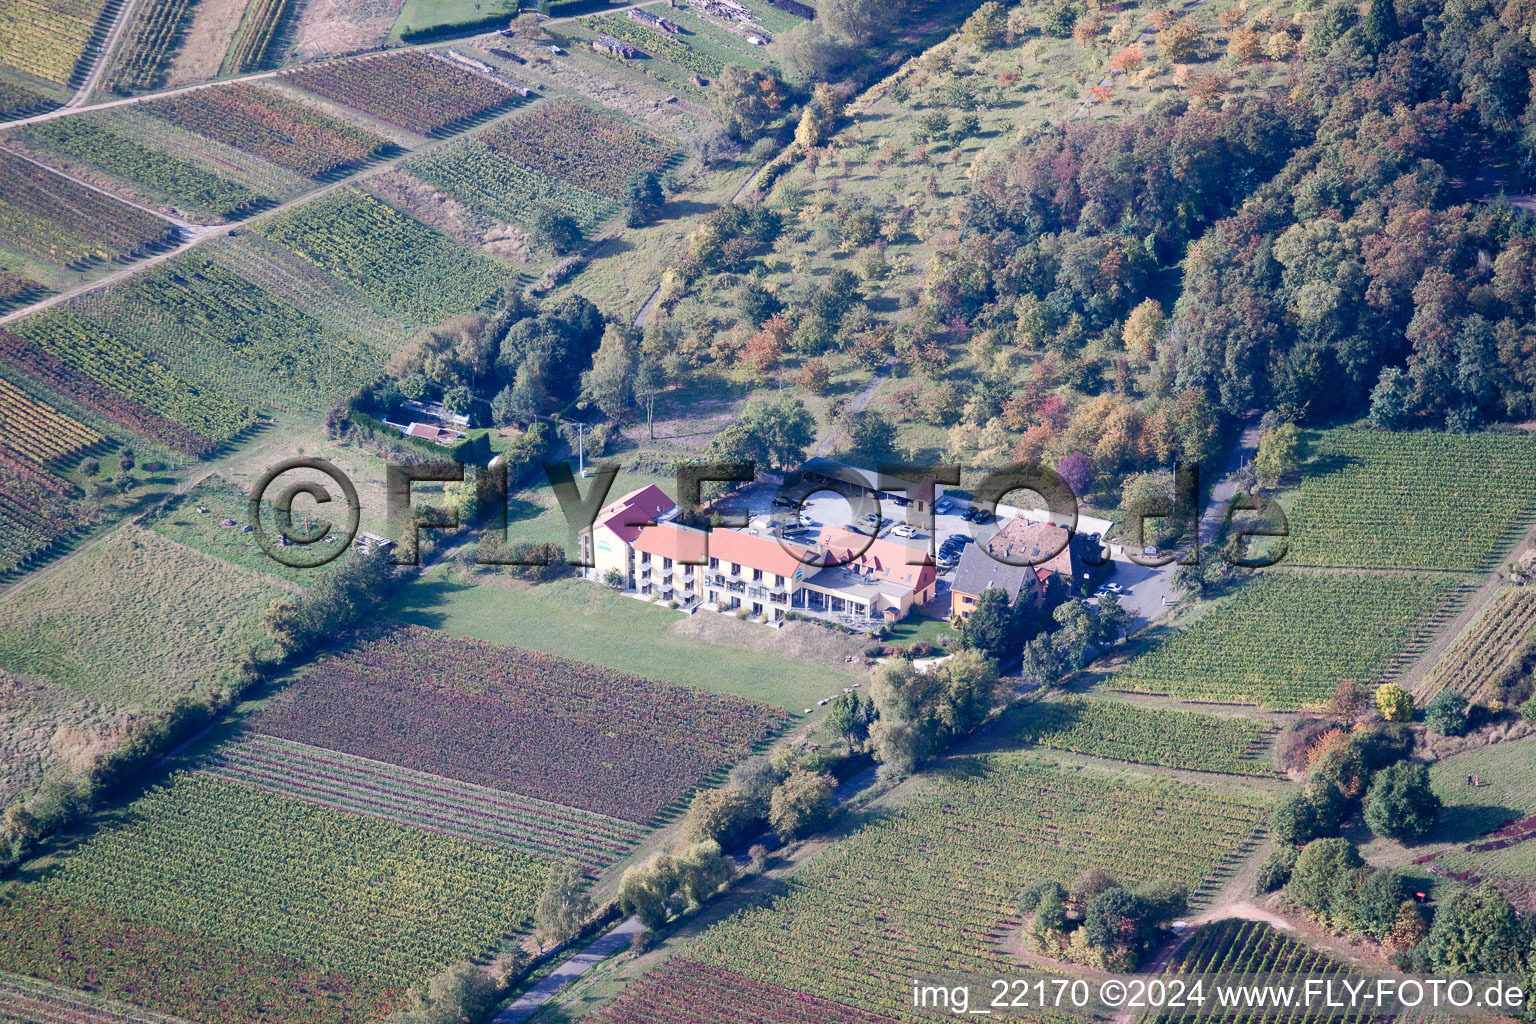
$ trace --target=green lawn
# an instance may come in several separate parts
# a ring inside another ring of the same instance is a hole
[[[951,628],[947,620],[936,618],[916,612],[893,625],[887,643],[905,646],[920,641],[925,641],[936,646],[949,647],[958,639],[958,633]]]
[[[543,471],[536,471],[524,481],[528,485],[509,499],[508,526],[508,539],[510,543],[529,541],[552,542],[566,546],[570,544],[571,528],[555,497]],[[675,475],[657,473],[623,466],[602,501],[605,506],[632,491],[655,483],[670,497],[675,497],[676,483]],[[631,455],[587,459],[588,467],[608,461],[627,463],[632,461]],[[577,477],[577,485],[583,496],[589,493],[594,481],[590,476],[586,481]]]
[[[406,0],[386,39],[384,44],[399,43],[403,31],[419,30],[435,26],[469,21],[504,13],[508,22],[518,13],[519,0]]]
[[[497,643],[515,645],[657,679],[758,700],[799,713],[829,693],[837,693],[850,682],[846,673],[716,644],[695,641],[672,633],[672,625],[685,617],[682,613],[621,596],[598,584],[577,580],[563,580],[531,588],[492,583],[476,586],[454,582],[440,568],[400,590],[387,612],[402,620]]]

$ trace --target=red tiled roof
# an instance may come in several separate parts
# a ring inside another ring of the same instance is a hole
[[[818,540],[819,545],[831,555],[834,560],[865,571],[871,568],[879,578],[916,590],[922,590],[936,579],[936,568],[931,564],[911,564],[927,558],[927,553],[922,549],[837,528],[824,528]]]
[[[753,535],[742,531],[726,529],[715,529],[710,532],[708,551],[709,557],[789,577],[810,564],[810,549],[790,542],[781,542],[775,538]],[[807,559],[802,561],[800,555]]]
[[[706,560],[706,540],[703,531],[680,526],[672,522],[641,528],[632,546],[638,550],[686,564],[703,564]]]
[[[611,503],[599,512],[593,526],[605,526],[627,544],[632,544],[640,534],[642,527],[656,521],[657,517],[674,507],[675,503],[653,483],[628,493]]]

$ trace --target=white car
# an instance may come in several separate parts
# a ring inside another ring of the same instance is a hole
[[[940,514],[948,514],[954,507],[952,500],[945,498],[938,501],[935,507],[935,511]]]
[[[918,533],[909,523],[903,522],[895,526],[892,531],[892,535],[903,538],[914,538]]]
[[[815,520],[809,514],[801,512],[798,517],[798,522],[801,527],[808,528],[812,527],[816,525]]]
[[[1104,590],[1114,594],[1119,594],[1124,592],[1124,587],[1117,583],[1107,583],[1103,588]]]

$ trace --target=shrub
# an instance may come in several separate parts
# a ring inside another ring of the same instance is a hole
[[[1468,704],[1466,699],[1454,691],[1443,690],[1425,706],[1425,721],[1429,728],[1443,736],[1460,736],[1465,734],[1469,727]]]
[[[1392,765],[1377,773],[1365,798],[1364,817],[1374,832],[1405,842],[1416,841],[1426,835],[1434,825],[1440,806],[1440,799],[1432,792],[1427,768],[1423,764],[1404,763]]]
[[[1374,698],[1377,709],[1387,721],[1398,722],[1411,720],[1413,707],[1411,697],[1396,683],[1387,683],[1378,688]]]
[[[1298,857],[1298,851],[1293,847],[1281,847],[1273,852],[1262,864],[1255,879],[1253,890],[1254,896],[1261,896],[1276,891],[1286,885],[1290,878]]]

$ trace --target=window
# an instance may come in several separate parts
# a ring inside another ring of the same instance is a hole
[[[710,557],[708,564],[709,569],[714,570],[718,570],[719,566],[719,559],[715,557]]]
[[[785,584],[785,576],[776,574],[775,577],[775,587],[782,588]]]
[[[673,560],[669,557],[663,557],[663,569],[671,569],[673,566]]]
[[[643,552],[641,556],[640,563],[642,565],[649,565],[651,561],[651,556],[649,552]]]
[[[735,576],[739,576],[741,571],[741,567],[739,563],[732,562],[731,565],[731,573]]]
[[[761,569],[753,569],[753,581],[762,581],[764,574]]]

